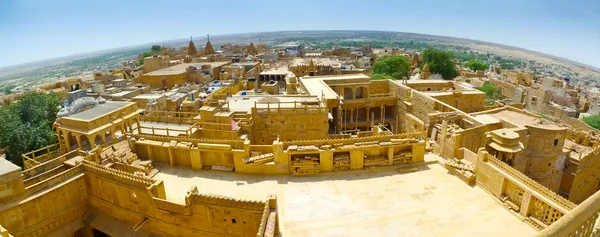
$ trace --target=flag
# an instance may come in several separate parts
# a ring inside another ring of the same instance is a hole
[[[235,121],[234,121],[232,117],[230,117],[231,129],[231,130],[235,130],[239,129],[239,127]]]

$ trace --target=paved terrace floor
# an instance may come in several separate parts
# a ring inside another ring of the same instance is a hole
[[[191,185],[197,185],[200,192],[232,196],[237,198],[264,199],[268,193],[277,194],[280,223],[283,236],[321,236],[325,237],[342,236],[533,236],[536,231],[512,215],[483,190],[477,187],[470,187],[457,178],[449,174],[446,169],[437,164],[420,166],[418,172],[408,173],[401,173],[396,170],[384,171],[356,171],[309,177],[279,176],[261,176],[211,171],[193,171],[186,168],[172,168],[165,164],[154,164],[161,171],[155,178],[164,180],[167,194],[169,200],[182,203],[186,192]]]

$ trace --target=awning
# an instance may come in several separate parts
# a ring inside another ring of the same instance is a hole
[[[520,151],[524,148],[522,148],[522,143],[516,143],[518,144],[510,148],[504,147],[494,142],[492,142],[488,145],[498,151],[510,153],[515,153]]]

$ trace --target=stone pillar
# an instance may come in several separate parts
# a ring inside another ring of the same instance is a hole
[[[389,166],[393,165],[393,157],[394,147],[389,147],[387,151],[388,161],[388,165],[391,165]]]
[[[350,167],[352,170],[361,169],[364,167],[364,152],[361,150],[351,150],[350,153],[351,167]]]
[[[176,163],[174,161],[173,148],[174,150],[173,145],[173,141],[167,145],[168,151],[169,162],[171,167],[174,167],[174,163]]]
[[[80,136],[82,135],[75,135],[79,150],[80,149],[82,149],[81,142],[81,138]]]
[[[89,136],[86,136],[90,144],[91,148],[91,149],[95,149],[97,145],[95,142],[95,136],[93,135],[94,136],[90,138]]]
[[[440,154],[439,153],[440,157],[444,152],[445,147],[445,138],[446,140],[448,122],[447,120],[444,120],[442,123],[440,134],[440,140],[439,144]]]
[[[505,177],[501,176],[500,179],[501,179],[499,188],[497,189],[499,190],[491,190],[496,197],[496,198],[501,199],[503,193],[506,188],[508,181]]]
[[[137,126],[138,134],[141,134],[141,127],[139,119],[137,119],[136,122]]]
[[[424,161],[425,147],[425,142],[423,141],[419,143],[412,146],[412,157],[411,161],[414,162],[422,162]]]
[[[322,171],[326,172],[333,171],[333,151],[329,150],[325,150],[320,152],[320,163]]]
[[[523,195],[523,198],[521,204],[520,211],[520,215],[525,218],[526,217],[527,217],[532,203],[533,199],[534,198],[530,192],[526,191],[525,191]]]
[[[201,170],[203,166],[203,164],[201,154],[198,148],[192,148],[193,149],[190,149],[191,167],[194,170]]]
[[[148,159],[150,160],[154,160],[153,157],[152,146],[148,144],[146,144],[147,151],[148,155]]]
[[[66,131],[61,131],[63,134],[64,144],[65,142],[66,147],[64,151],[64,153],[65,153],[69,152],[71,148],[70,139],[70,132]]]

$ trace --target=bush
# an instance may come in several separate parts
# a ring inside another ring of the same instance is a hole
[[[583,118],[583,121],[589,125],[595,128],[600,130],[600,115],[591,115]]]
[[[429,48],[431,49],[424,50],[423,57],[423,61],[429,65],[430,71],[432,74],[436,73],[441,75],[445,80],[451,80],[458,76],[458,73],[456,69],[456,66],[453,60],[453,54],[439,50]]]
[[[473,59],[471,59],[465,63],[465,66],[474,71],[481,70],[479,71],[483,71],[488,68],[488,65],[477,60]]]
[[[53,93],[48,94],[36,92],[26,92],[22,98],[16,103],[14,103],[0,107],[0,146],[5,150],[7,159],[17,165],[22,166],[22,154],[34,150],[57,143],[56,135],[52,130],[52,125],[56,119],[56,115],[59,111],[60,99]]]
[[[374,75],[380,74],[382,75],[386,75],[394,79],[401,79],[404,77],[408,78],[410,67],[410,63],[406,57],[402,56],[391,56],[387,57],[384,57],[376,61],[372,68]],[[376,78],[378,79],[383,79],[385,78]]]
[[[498,100],[499,100],[503,98],[500,91],[496,88],[496,86],[490,83],[486,82],[481,86],[476,89],[480,90],[486,94],[486,105],[493,105],[497,99]]]

